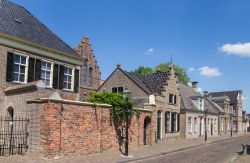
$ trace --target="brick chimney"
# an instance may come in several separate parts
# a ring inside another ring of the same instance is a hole
[[[121,64],[117,64],[116,67],[117,68],[121,68]]]
[[[208,98],[208,91],[204,91],[203,94],[204,97]]]
[[[192,82],[192,88],[196,91],[198,91],[198,82]]]

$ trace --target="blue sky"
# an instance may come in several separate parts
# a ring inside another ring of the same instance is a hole
[[[93,46],[94,51],[102,72],[102,78],[105,79],[114,69],[116,64],[120,63],[125,70],[132,70],[141,65],[152,67],[162,62],[169,61],[172,55],[174,62],[187,70],[189,75],[193,81],[198,81],[202,91],[216,91],[242,89],[244,97],[244,109],[250,112],[250,77],[249,73],[250,59],[250,23],[249,19],[250,11],[250,1],[246,0],[211,0],[207,1],[195,0],[85,0],[78,0],[70,1],[62,0],[58,1],[44,0],[12,0],[27,9],[67,43],[73,47],[78,44],[84,35],[88,35]]]

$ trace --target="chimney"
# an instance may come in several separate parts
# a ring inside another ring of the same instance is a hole
[[[208,91],[204,91],[203,94],[204,97],[208,98]]]
[[[192,82],[192,88],[196,91],[198,91],[198,82]]]
[[[116,67],[117,68],[121,69],[119,68],[121,68],[121,64],[117,64]]]

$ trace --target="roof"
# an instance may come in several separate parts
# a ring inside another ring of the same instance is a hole
[[[155,73],[154,73],[147,75],[143,77],[141,77],[142,82],[146,85],[146,87],[150,90],[151,94],[161,94],[163,84],[166,82],[167,74],[167,72],[157,72]]]
[[[199,97],[204,99],[204,107],[208,109],[208,113],[217,113],[224,112],[224,110],[219,106],[212,101],[207,98],[204,97],[200,94],[202,93],[197,92],[192,88],[183,84],[180,83],[179,85],[181,97],[181,108],[184,109],[192,111],[200,111],[195,105],[192,100],[195,98]]]
[[[167,72],[158,72],[147,75],[143,77],[138,76],[130,72],[125,71],[121,69],[119,69],[123,72],[135,83],[139,86],[146,92],[149,94],[161,94],[163,84],[165,83],[167,76]]]
[[[228,96],[230,100],[230,101],[232,104],[236,104],[237,102],[238,94],[242,94],[242,91],[240,90],[237,90],[233,91],[229,91],[217,92],[213,92],[209,93],[210,98],[211,97],[215,97]]]
[[[7,0],[0,0],[0,33],[2,33],[13,36],[20,39],[36,44],[42,46],[63,52],[69,54],[74,55],[78,55],[72,48],[63,41],[55,34],[51,31],[42,23],[37,19],[28,11],[24,8],[18,5]]]

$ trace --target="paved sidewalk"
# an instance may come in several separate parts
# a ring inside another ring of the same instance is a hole
[[[250,155],[243,155],[239,157],[232,163],[249,163],[250,161]]]
[[[175,152],[207,144],[230,139],[232,138],[228,136],[219,136],[217,137],[209,138],[207,142],[203,140],[199,139],[192,140],[182,139],[170,141],[166,143],[159,143],[152,145],[138,147],[129,149],[129,153],[130,157],[124,157],[120,152],[112,150],[106,151],[102,153],[99,153],[87,155],[81,155],[83,156],[78,155],[66,156],[52,160],[46,160],[46,158],[28,155],[24,156],[16,156],[4,157],[0,157],[0,162],[6,162],[10,163],[12,162],[39,163],[47,162],[60,163],[58,162],[67,163],[78,163],[76,162],[93,163],[91,162],[98,163],[100,162],[105,163],[120,162],[149,157]]]

